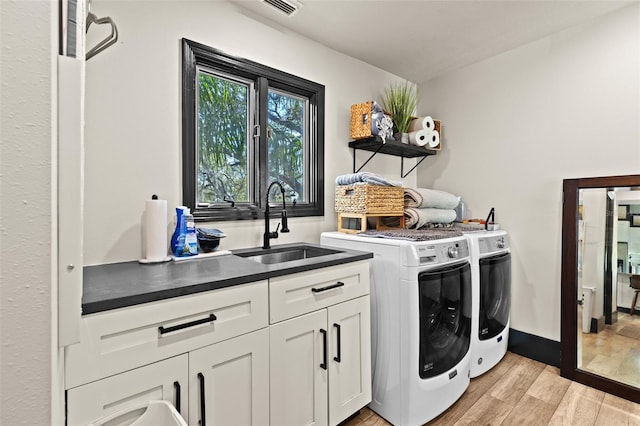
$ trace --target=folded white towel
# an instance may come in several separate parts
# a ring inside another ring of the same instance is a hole
[[[418,229],[429,223],[451,223],[455,220],[456,216],[455,210],[448,209],[426,208],[404,208],[405,224],[405,228],[414,228]]]
[[[456,196],[447,192],[437,190],[422,188],[404,188],[404,207],[422,208],[455,209],[459,203],[459,198]]]
[[[393,186],[397,187],[402,186],[402,182],[394,181],[385,179],[370,172],[359,172],[357,173],[341,175],[336,178],[336,185],[348,185],[362,182],[373,185],[384,186]]]

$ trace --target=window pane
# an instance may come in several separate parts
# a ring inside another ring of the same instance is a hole
[[[308,100],[298,96],[270,89],[268,95],[268,181],[278,180],[283,184],[288,195],[293,195],[298,202],[308,202],[307,177],[306,165],[308,158]]]
[[[197,155],[198,159],[197,180],[197,203],[210,203],[223,202],[225,196],[239,202],[249,201],[248,145],[249,111],[249,85],[199,70],[198,74],[197,135]]]

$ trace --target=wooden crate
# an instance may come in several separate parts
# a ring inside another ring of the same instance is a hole
[[[439,142],[440,142],[437,146],[432,148],[430,147],[428,148],[438,151],[440,151],[442,146],[442,129],[441,120],[437,119],[434,119],[434,131],[436,131],[439,135]]]
[[[404,220],[404,214],[379,214],[373,215],[354,213],[338,213],[338,231],[343,233],[352,234],[356,234],[367,230],[367,221],[368,217],[376,217],[376,230],[385,229],[394,229],[387,226],[383,226],[381,221],[383,217],[399,217],[399,228],[404,228],[405,225]]]
[[[375,215],[404,215],[404,191],[402,187],[394,187],[363,184],[354,184],[352,185],[337,185],[335,191],[335,211],[339,213],[353,213]]]

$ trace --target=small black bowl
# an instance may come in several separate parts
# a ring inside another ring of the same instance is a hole
[[[201,252],[206,253],[213,251],[218,247],[220,243],[220,239],[226,236],[223,232],[218,229],[208,228],[197,228],[197,236],[199,247]]]
[[[220,238],[200,238],[199,236],[198,241],[199,247],[201,252],[206,253],[214,251],[219,245],[220,243]]]

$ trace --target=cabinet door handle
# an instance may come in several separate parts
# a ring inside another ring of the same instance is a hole
[[[335,323],[332,325],[336,328],[337,336],[337,354],[338,355],[333,358],[336,362],[340,363],[341,361],[341,327],[339,324]]]
[[[176,394],[175,401],[175,407],[177,411],[181,414],[181,387],[179,381],[174,381],[173,385],[174,385],[175,390]]]
[[[206,426],[205,409],[205,379],[203,374],[198,372],[197,376],[199,381],[200,389],[200,408],[201,412],[200,417],[200,426]]]
[[[320,332],[323,336],[323,363],[320,364],[320,367],[325,370],[327,370],[327,331],[323,329],[320,329]]]
[[[344,286],[345,284],[342,282],[338,281],[336,284],[330,285],[326,287],[320,288],[311,288],[312,292],[317,293],[322,292],[340,287]]]
[[[169,327],[159,326],[158,329],[161,335],[194,326],[217,320],[217,318],[212,312],[208,317],[201,319]]]

